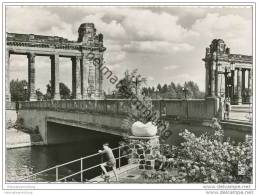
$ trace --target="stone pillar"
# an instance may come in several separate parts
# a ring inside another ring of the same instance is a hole
[[[6,59],[5,57],[6,62],[5,69],[5,100],[6,102],[10,102],[11,100],[10,87],[10,83],[9,79],[10,75],[10,54],[9,50],[6,50],[6,57],[5,55]]]
[[[31,53],[30,52],[27,56],[28,60],[28,98],[30,101],[34,101],[38,98],[36,98],[35,85],[35,54]]]
[[[212,62],[211,77],[210,81],[211,85],[211,96],[215,96],[216,87],[215,78],[216,80],[215,76],[216,78],[215,74],[216,66],[216,62],[214,61]]]
[[[229,94],[228,85],[228,79],[229,81],[228,77],[228,73],[226,71],[224,74],[225,80],[225,84],[224,82],[225,86],[225,98],[227,98]]]
[[[100,55],[96,55],[96,59],[100,59],[99,60],[95,60],[98,62],[96,63],[95,61],[95,66],[94,64],[95,68],[95,97],[98,98],[100,97],[100,76],[101,72],[99,71],[99,67],[101,62]]]
[[[215,73],[215,96],[218,96],[219,92],[219,83],[218,79],[219,81],[218,67],[216,64],[216,61],[215,64],[215,71],[214,69]]]
[[[245,69],[242,69],[242,98],[245,94],[244,95],[245,92]]]
[[[241,76],[240,71],[241,73],[241,68],[238,68],[237,71],[237,103],[240,104],[242,103],[242,99],[241,86],[242,81],[241,80]]]
[[[81,91],[82,99],[87,99],[88,97],[88,95],[87,90],[89,85],[88,84],[89,65],[89,61],[84,54],[83,57],[81,59]]]
[[[158,152],[159,154],[160,149],[159,136],[147,137],[143,137],[129,136],[129,164],[135,164],[139,165],[139,169],[146,170],[153,170],[155,167],[155,159]]]
[[[55,100],[60,100],[60,96],[59,83],[59,56],[58,54],[54,54],[54,55],[50,57],[51,61],[51,82],[52,98]]]
[[[81,79],[80,62],[81,58],[77,56],[76,57],[72,57],[72,87],[72,95],[74,99],[80,99],[82,98],[81,91]]]
[[[248,69],[248,103],[252,103],[252,70],[250,69]]]
[[[209,90],[209,71],[207,62],[205,60],[205,95],[208,96],[210,95]]]

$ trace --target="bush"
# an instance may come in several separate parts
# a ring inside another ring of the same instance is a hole
[[[243,182],[247,183],[251,182],[252,176],[252,143],[248,142],[248,140],[237,145],[233,145],[229,138],[227,141],[222,142],[221,136],[223,136],[223,131],[219,130],[215,131],[214,135],[210,136],[204,134],[199,137],[196,136],[192,133],[187,130],[179,134],[185,139],[185,142],[181,143],[182,148],[179,148],[177,163],[179,167],[180,172],[186,173],[186,178],[188,182],[220,183],[231,182],[236,183]]]
[[[252,183],[252,172],[253,168],[252,159],[252,142],[247,139],[243,142],[238,143],[237,145],[233,145],[230,139],[223,141],[222,140],[224,134],[222,130],[218,128],[214,133],[209,135],[203,134],[199,137],[187,130],[185,130],[179,134],[185,141],[178,147],[174,146],[162,145],[160,149],[162,154],[166,156],[167,158],[165,165],[165,172],[155,171],[144,171],[142,175],[144,179],[151,182],[170,183]]]

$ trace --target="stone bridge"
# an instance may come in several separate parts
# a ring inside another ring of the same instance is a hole
[[[25,127],[34,129],[38,128],[45,144],[52,144],[61,143],[69,141],[77,140],[82,136],[73,129],[79,128],[92,131],[106,133],[113,135],[121,136],[125,135],[126,130],[122,128],[122,123],[130,109],[130,100],[115,99],[117,100],[63,100],[39,101],[21,102],[20,116],[24,119],[24,123]],[[173,143],[181,142],[178,136],[179,131],[187,128],[199,134],[212,128],[205,125],[213,117],[219,117],[219,105],[217,99],[201,99],[199,100],[153,100],[153,109],[158,110],[161,114],[162,118],[168,121],[170,125],[169,130],[173,135],[168,142]],[[246,126],[226,123],[228,130],[228,135],[233,136],[237,136],[237,139],[242,139],[246,133],[250,133],[252,128],[250,124]],[[66,127],[70,127],[69,131],[65,133],[62,132],[62,127],[59,132],[55,131],[55,125],[62,125]]]

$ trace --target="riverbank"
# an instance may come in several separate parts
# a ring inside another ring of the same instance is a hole
[[[34,146],[35,145],[42,145],[44,144],[42,140],[40,135],[36,134],[32,134],[26,133],[22,131],[18,130],[14,128],[11,128],[6,130],[6,148],[9,149],[24,147]]]
[[[41,137],[40,134],[31,133],[28,131],[29,132],[25,132],[21,130],[15,129],[17,128],[11,127],[14,125],[17,118],[17,114],[16,114],[15,110],[6,110],[6,121],[9,121],[6,123],[6,148],[9,149],[24,147],[27,147],[37,145],[43,145],[43,142]],[[7,125],[8,126],[10,127],[7,128]]]

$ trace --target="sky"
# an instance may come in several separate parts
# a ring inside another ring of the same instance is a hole
[[[90,22],[94,23],[98,33],[104,34],[104,45],[107,49],[104,55],[105,65],[109,67],[118,78],[122,78],[125,71],[137,68],[142,76],[147,78],[147,86],[153,86],[172,82],[181,83],[191,80],[197,83],[202,91],[204,91],[205,83],[205,68],[202,59],[205,55],[205,48],[208,47],[213,39],[220,38],[224,40],[227,46],[231,48],[231,53],[252,55],[252,9],[249,7],[206,7],[144,6],[122,7],[104,6],[52,7],[41,6],[25,7],[12,6],[7,8],[6,13],[6,32],[36,34],[54,36],[60,36],[73,40],[77,40],[78,34],[78,28],[80,24]],[[50,59],[47,57],[36,57],[36,89],[40,89],[44,93],[46,90],[46,85],[50,79]],[[10,62],[10,75],[11,79],[27,79],[27,61],[26,56],[18,55],[11,55]],[[71,67],[71,60],[66,58],[60,58],[60,81],[66,84],[71,89],[72,82]],[[112,91],[113,87],[108,80],[103,79],[105,91]]]

